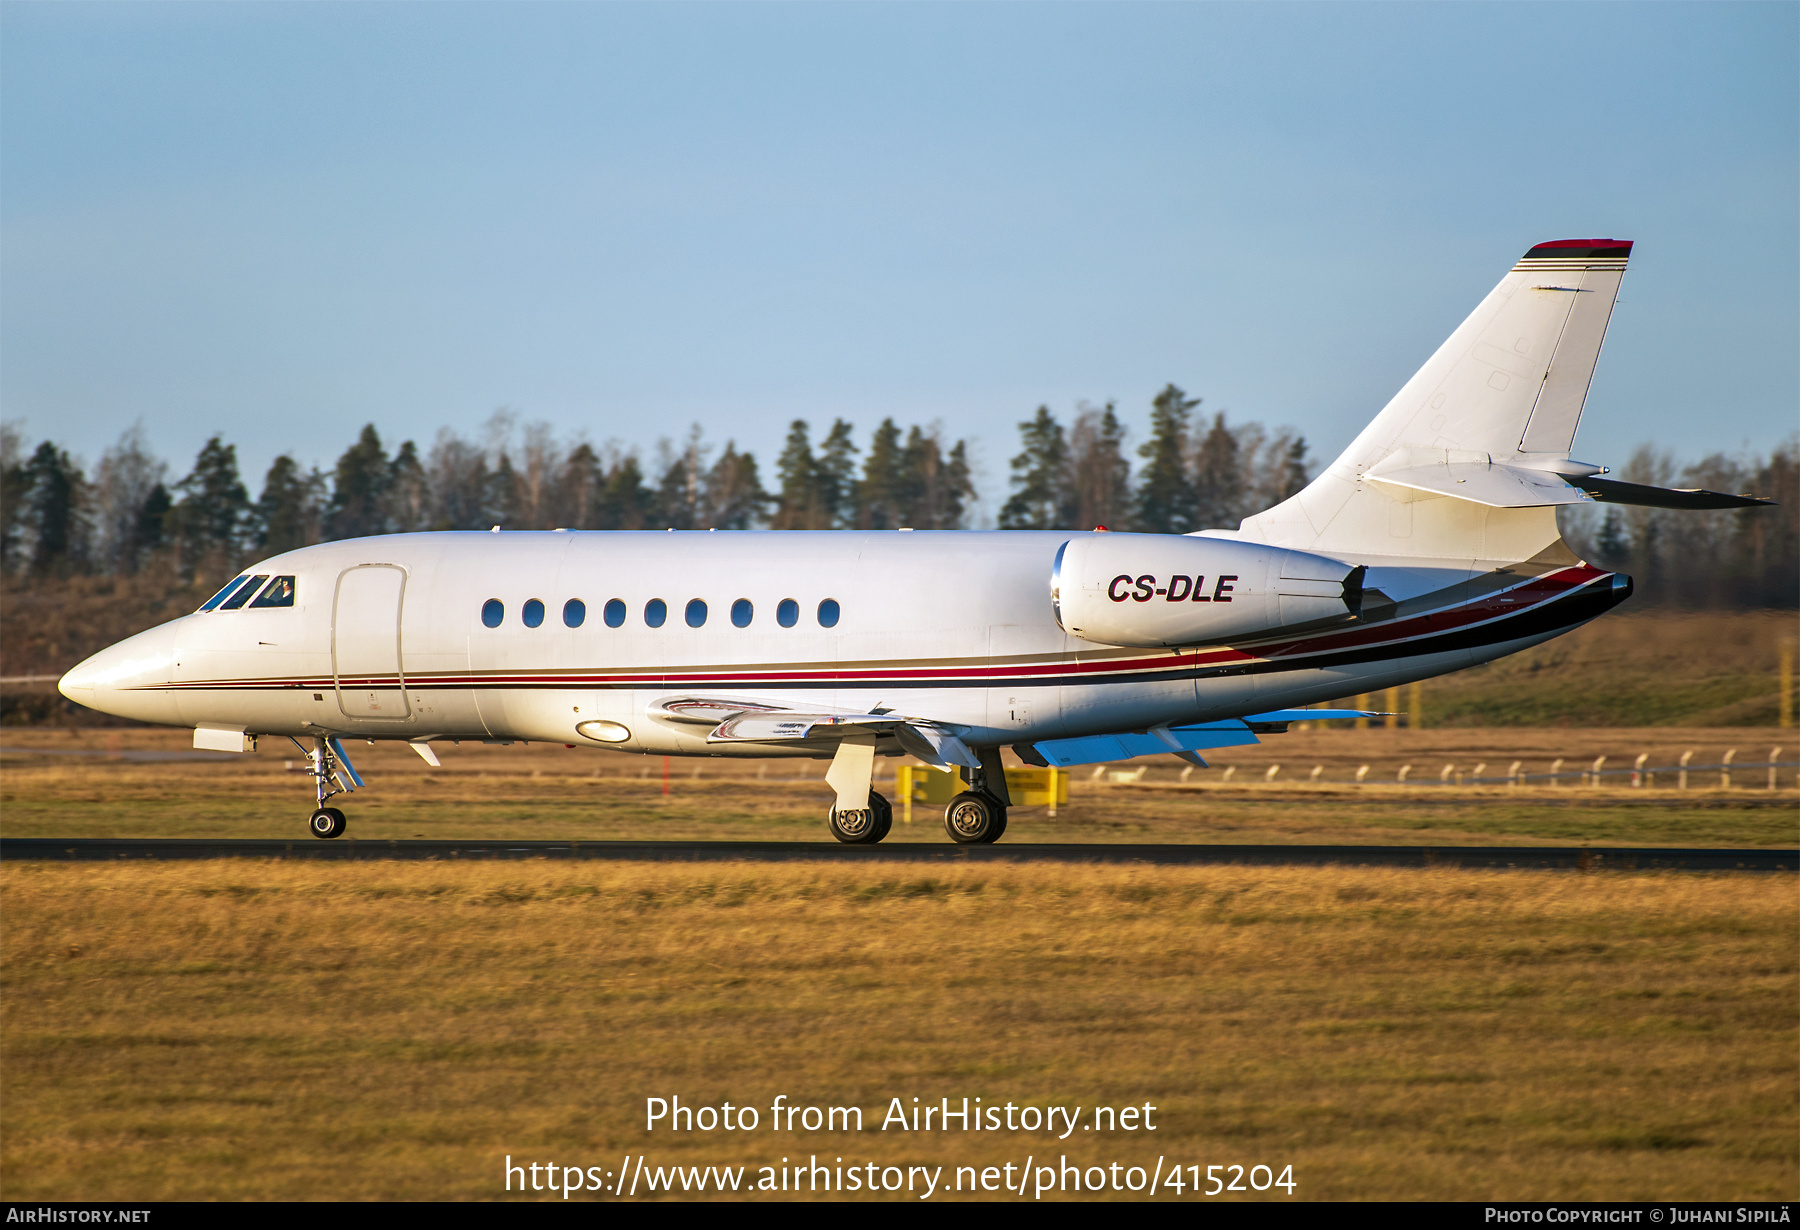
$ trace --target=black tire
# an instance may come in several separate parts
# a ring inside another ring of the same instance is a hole
[[[870,799],[870,806],[876,812],[877,828],[871,842],[878,843],[886,838],[891,830],[893,822],[893,809],[891,803],[883,796],[871,790]]]
[[[334,808],[318,808],[310,817],[309,828],[315,838],[332,839],[342,835],[347,826],[346,818],[342,812]]]
[[[988,839],[990,843],[999,841],[1005,834],[1008,824],[1008,809],[995,800],[998,817],[996,830],[992,836]]]
[[[833,807],[828,813],[828,826],[835,839],[844,844],[871,844],[880,839],[879,812],[873,806],[860,809],[840,810]]]
[[[964,792],[954,797],[945,810],[945,829],[952,841],[961,844],[989,844],[996,841],[1005,828],[1005,808],[993,796],[980,792]]]

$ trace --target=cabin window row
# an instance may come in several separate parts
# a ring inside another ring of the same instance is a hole
[[[546,616],[546,606],[540,599],[532,598],[523,603],[519,612],[520,621],[528,628],[542,627]],[[645,627],[660,628],[668,621],[668,604],[660,599],[651,599],[643,606],[642,617]],[[490,598],[481,607],[481,620],[487,628],[499,628],[506,620],[506,605],[501,599]],[[581,628],[587,619],[587,606],[582,599],[570,599],[562,607],[562,622],[568,628]],[[741,598],[731,603],[730,622],[737,628],[749,628],[755,619],[755,607],[749,599]],[[628,609],[624,601],[616,598],[606,602],[602,609],[602,620],[609,628],[619,628],[627,622]],[[686,604],[683,617],[688,627],[701,628],[708,622],[709,608],[705,600],[693,599]],[[799,602],[790,598],[776,604],[776,622],[783,628],[794,628],[800,620]],[[841,614],[840,604],[831,598],[818,603],[815,615],[818,625],[824,628],[835,628]]]
[[[200,612],[219,610],[238,610],[247,606],[252,609],[294,607],[297,582],[295,576],[276,576],[272,578],[267,574],[257,575],[240,575],[228,583],[199,608]]]

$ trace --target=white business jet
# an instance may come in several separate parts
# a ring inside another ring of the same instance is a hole
[[[1631,581],[1580,562],[1558,537],[1556,508],[1595,500],[1697,509],[1759,503],[1752,498],[1624,484],[1569,454],[1631,243],[1596,238],[1534,246],[1344,452],[1304,491],[1239,525],[1185,536],[1099,532],[450,532],[373,537],[311,546],[260,561],[195,611],[92,656],[60,680],[64,696],[110,715],[195,728],[196,747],[247,752],[259,736],[288,736],[305,751],[316,784],[315,837],[338,837],[346,820],[327,800],[363,785],[342,740],[404,740],[435,765],[434,741],[540,741],[661,755],[829,758],[829,830],[843,843],[879,842],[890,830],[891,805],[871,788],[874,757],[908,755],[961,773],[967,788],[947,806],[946,831],[956,843],[991,843],[1004,832],[1009,801],[1001,748],[1031,764],[1065,767],[1169,752],[1203,765],[1202,752],[1253,743],[1291,722],[1356,714],[1300,707],[1442,674],[1528,648],[1592,619],[1629,596]]]

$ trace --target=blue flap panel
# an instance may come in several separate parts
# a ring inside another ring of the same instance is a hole
[[[1165,740],[1146,732],[1122,733],[1038,742],[1033,746],[1049,765],[1061,768],[1125,760],[1145,755],[1177,753]],[[1184,751],[1258,744],[1260,740],[1240,720],[1171,728],[1169,732]]]

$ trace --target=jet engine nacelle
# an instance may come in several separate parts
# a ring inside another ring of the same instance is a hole
[[[1360,612],[1364,569],[1314,554],[1227,539],[1153,534],[1099,533],[1069,540],[1058,552],[1052,576],[1052,601],[1059,624],[1069,633],[1103,645],[1153,647],[1227,644],[1351,622]]]

